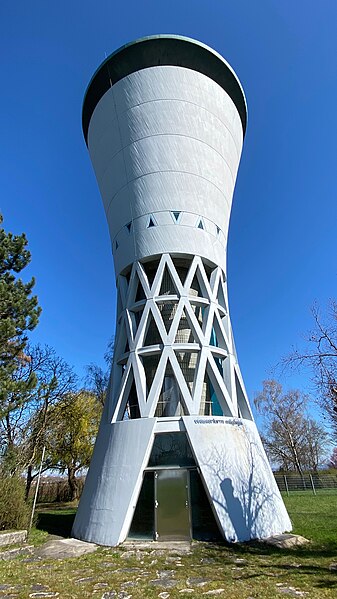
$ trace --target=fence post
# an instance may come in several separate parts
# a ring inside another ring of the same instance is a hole
[[[289,491],[287,479],[285,474],[284,476],[285,488],[286,488],[287,496],[289,496]]]
[[[316,492],[313,480],[311,473],[309,473],[310,480],[314,496],[315,494],[316,496]]]
[[[43,448],[41,461],[39,469],[38,475],[35,492],[33,504],[30,521],[29,526],[28,533],[28,535],[30,531],[32,526],[34,515],[36,504],[38,493],[40,481],[42,469],[45,453],[45,445]]]

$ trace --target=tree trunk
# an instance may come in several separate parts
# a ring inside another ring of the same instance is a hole
[[[75,467],[71,466],[68,466],[68,483],[70,491],[70,501],[75,501],[73,500],[79,499],[79,491],[78,482],[76,478],[76,471]]]
[[[27,501],[28,499],[31,486],[33,478],[32,473],[32,465],[29,465],[27,471],[26,483],[25,494],[25,500]]]

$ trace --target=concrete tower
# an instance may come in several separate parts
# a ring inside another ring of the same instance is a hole
[[[219,54],[199,42],[178,36],[160,35],[142,39],[122,47],[103,62],[88,85],[83,108],[83,130],[104,203],[112,243],[118,298],[115,350],[109,389],[95,449],[72,532],[75,537],[105,545],[117,545],[129,535],[148,536],[158,540],[190,538],[211,539],[220,536],[232,541],[263,537],[292,529],[291,525],[266,457],[250,409],[235,350],[228,308],[226,270],[226,245],[232,198],[246,125],[246,101],[237,75]]]

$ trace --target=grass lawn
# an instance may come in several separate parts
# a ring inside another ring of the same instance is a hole
[[[83,557],[64,560],[40,559],[24,556],[8,561],[0,562],[0,597],[24,599],[31,597],[56,596],[62,599],[102,598],[107,599],[114,597],[122,599],[157,598],[200,597],[219,596],[208,592],[224,589],[219,595],[231,599],[265,599],[282,597],[337,598],[337,494],[320,494],[316,496],[298,493],[284,498],[294,525],[294,532],[311,539],[311,544],[294,550],[279,550],[256,543],[231,545],[219,544],[193,543],[191,553],[179,555],[160,549],[160,544],[141,550],[131,549],[126,545],[116,548],[99,548],[97,552]],[[69,535],[75,511],[74,506],[65,505],[57,507],[39,506],[37,524],[30,538],[30,543],[39,544],[48,538],[48,534],[58,534]]]

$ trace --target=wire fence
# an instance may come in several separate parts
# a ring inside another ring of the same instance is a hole
[[[288,495],[294,492],[310,492],[315,495],[320,492],[324,491],[335,492],[337,493],[337,475],[325,473],[313,472],[301,475],[293,473],[274,473],[276,482],[280,491],[284,492]]]

